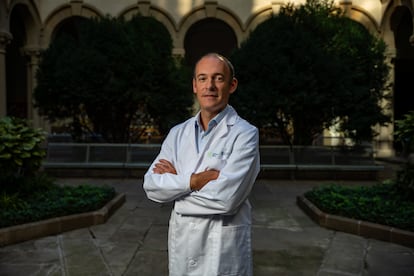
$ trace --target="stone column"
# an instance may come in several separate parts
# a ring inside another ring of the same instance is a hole
[[[182,60],[183,58],[184,60],[185,54],[185,49],[181,48],[173,48],[172,50],[172,54],[175,62],[176,62],[177,65],[181,65],[180,64]]]
[[[7,114],[7,97],[6,76],[6,47],[10,42],[12,39],[12,35],[9,33],[4,31],[0,31],[0,118],[6,116]]]
[[[40,116],[38,110],[34,106],[33,94],[37,84],[36,74],[38,69],[40,56],[40,48],[36,47],[24,47],[24,53],[27,58],[27,103],[28,117],[33,123],[33,127],[41,127],[48,131],[49,126],[45,120]]]
[[[394,110],[392,102],[394,100],[390,99],[388,100],[384,100],[381,104],[385,113],[390,115],[392,118],[392,122],[385,126],[378,127],[377,130],[379,134],[374,140],[374,142],[376,153],[376,157],[384,158],[391,157],[395,156],[395,152],[393,144],[394,138],[393,139],[394,127],[393,123],[394,119]],[[394,70],[394,66],[392,62],[396,56],[396,49],[388,49],[388,52],[386,53],[387,61],[390,67],[390,70],[388,78],[389,83],[393,83],[395,80]],[[394,92],[391,86],[387,92],[392,98]]]

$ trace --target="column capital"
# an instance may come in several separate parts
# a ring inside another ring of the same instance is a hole
[[[32,46],[27,46],[23,48],[22,49],[23,54],[24,54],[28,56],[39,56],[41,52],[42,49],[40,47]]]
[[[5,53],[6,46],[10,43],[13,38],[12,34],[8,32],[0,30],[0,53]]]
[[[39,47],[33,46],[27,46],[21,49],[21,53],[27,57],[28,57],[29,64],[32,65],[38,64],[39,59],[41,54],[41,50],[43,50]]]
[[[414,47],[414,33],[409,37],[409,41],[410,45]]]

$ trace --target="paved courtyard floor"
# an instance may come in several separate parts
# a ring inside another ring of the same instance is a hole
[[[168,275],[167,264],[167,237],[168,221],[171,208],[170,204],[163,205],[152,202],[147,199],[143,190],[141,179],[94,179],[65,178],[58,179],[59,183],[71,185],[85,184],[108,185],[114,186],[118,192],[126,194],[126,201],[106,223],[3,247],[0,248],[0,276],[21,276],[40,275],[67,276],[98,275],[125,276],[134,275],[153,276]],[[255,185],[250,199],[253,206],[253,235],[254,275],[284,275],[288,276],[301,275],[336,276],[368,275],[377,276],[414,276],[414,248],[407,247],[322,228],[310,219],[296,204],[296,197],[315,186],[320,185],[324,181],[300,181],[259,179]],[[363,182],[344,182],[343,185],[370,185]]]

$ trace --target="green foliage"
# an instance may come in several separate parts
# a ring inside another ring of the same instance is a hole
[[[2,192],[0,195],[0,210],[22,209],[23,209],[27,208],[27,204],[22,200],[19,198],[19,194],[18,193],[12,194],[7,194],[6,192]]]
[[[68,186],[61,187],[56,185],[48,185],[47,189],[34,190],[29,194],[20,193],[16,194],[0,194],[0,227],[6,227],[26,223],[62,216],[92,211],[96,210],[102,207],[116,195],[115,190],[111,187],[100,187],[84,185],[74,187]]]
[[[3,185],[0,186],[0,191],[7,195],[11,195],[15,194],[19,197],[23,197],[28,196],[35,192],[39,192],[50,189],[53,185],[54,180],[44,173],[40,172],[34,175],[28,176],[0,176],[0,181]]]
[[[87,128],[91,135],[101,135],[106,142],[129,142],[131,138],[131,125],[136,122],[138,111],[149,115],[163,131],[189,115],[188,110],[192,103],[192,96],[189,91],[190,81],[185,85],[183,79],[177,77],[178,68],[171,54],[172,42],[168,32],[162,24],[153,18],[137,16],[128,21],[118,18],[85,19],[78,24],[78,36],[58,35],[42,55],[37,76],[37,86],[34,92],[36,104],[42,114],[52,121],[63,119],[73,119],[72,135],[79,140],[83,131],[82,127]],[[91,123],[87,126],[81,121],[86,117]]]
[[[412,164],[408,163],[404,165],[402,169],[397,172],[396,186],[404,193],[414,202],[414,164]]]
[[[60,186],[56,185],[53,179],[44,174],[39,174],[29,177],[17,177],[12,179],[14,185],[5,185],[0,188],[0,228],[61,216],[97,210],[103,206],[115,196],[115,189],[105,186],[101,187],[82,185],[74,187],[68,186]]]
[[[305,193],[305,197],[321,210],[327,213],[371,222],[395,227],[410,231],[414,231],[414,202],[394,184],[383,184],[385,183],[372,186],[362,186],[352,187],[335,184],[321,186],[313,189]]]
[[[389,122],[390,118],[384,114],[379,102],[386,98],[386,85],[389,69],[385,62],[385,43],[371,34],[361,25],[345,17],[340,9],[336,8],[332,2],[321,0],[309,0],[305,4],[297,6],[290,4],[281,8],[279,14],[272,17],[261,24],[252,32],[250,36],[232,56],[235,67],[239,68],[238,77],[240,83],[238,92],[234,94],[231,100],[242,115],[259,127],[264,127],[269,125],[278,127],[281,136],[286,144],[311,144],[314,137],[322,133],[323,129],[334,125],[348,137],[354,138],[356,141],[369,140],[375,135],[372,126]]]
[[[414,111],[410,111],[409,113],[405,114],[403,119],[397,120],[395,120],[396,129],[394,133],[396,137],[396,140],[401,142],[403,146],[403,149],[404,155],[408,155],[410,153],[414,153]]]
[[[3,117],[5,118],[0,119],[0,178],[2,184],[5,184],[5,178],[12,182],[15,177],[22,177],[34,175],[40,167],[44,156],[45,156],[45,151],[40,144],[45,140],[45,134],[43,130],[33,128],[28,125],[27,121],[19,118]]]
[[[409,113],[405,114],[403,119],[395,121],[396,128],[395,133],[396,141],[400,141],[403,146],[403,155],[408,156],[414,153],[414,111],[410,111]],[[397,177],[396,184],[402,191],[408,195],[414,200],[414,160],[410,160],[397,173]]]

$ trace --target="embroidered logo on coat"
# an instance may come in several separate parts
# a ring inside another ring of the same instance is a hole
[[[211,151],[207,152],[207,156],[210,158],[215,158],[219,159],[224,160],[228,158],[230,154],[230,152],[223,150],[222,151],[216,152]]]

